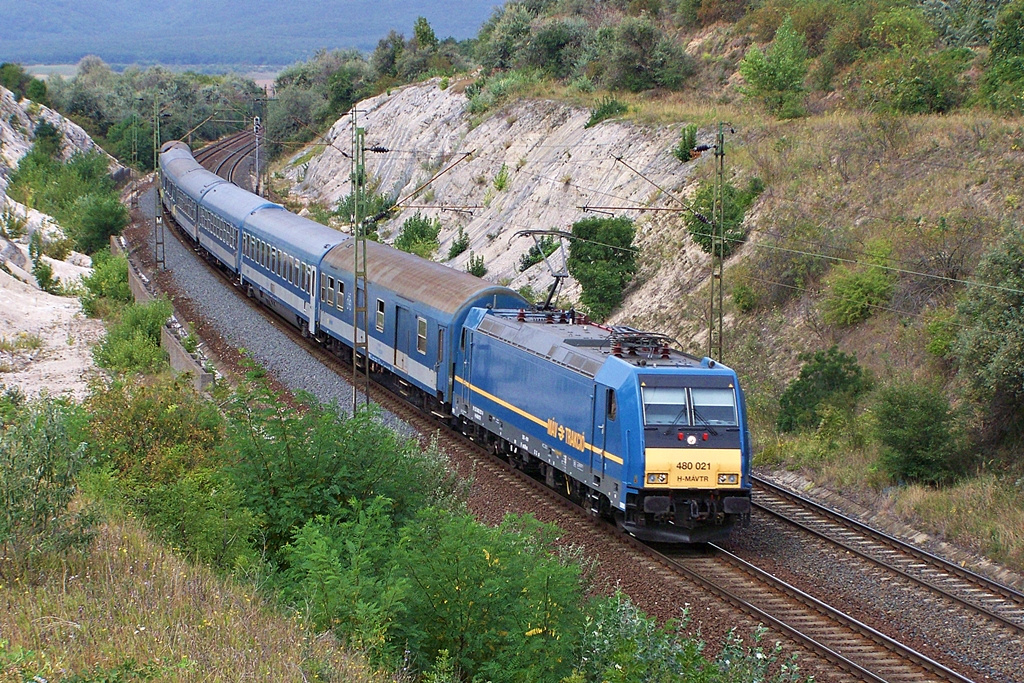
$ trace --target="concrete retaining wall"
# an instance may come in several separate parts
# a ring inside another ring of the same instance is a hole
[[[204,370],[197,360],[185,349],[178,338],[165,325],[161,330],[161,347],[168,353],[170,364],[173,370],[180,374],[188,374],[192,376],[193,385],[197,391],[202,391],[214,383],[215,378],[213,374]],[[136,302],[147,302],[153,299],[154,295],[148,290],[148,282],[129,259],[129,285]],[[111,247],[113,254],[126,255],[122,242],[120,237],[114,236],[111,240]]]

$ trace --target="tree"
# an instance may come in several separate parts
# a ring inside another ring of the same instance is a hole
[[[480,59],[484,66],[492,70],[512,69],[519,54],[530,39],[533,14],[522,4],[509,4],[496,11],[495,15],[481,32]]]
[[[568,263],[569,272],[582,286],[581,302],[595,319],[605,319],[621,302],[624,290],[636,271],[636,253],[632,245],[635,234],[635,228],[632,220],[625,217],[612,218],[589,218],[576,222],[572,227],[573,239],[570,244]]]
[[[33,148],[35,152],[41,155],[52,159],[56,158],[60,150],[60,145],[62,138],[61,130],[45,120],[41,120],[34,129],[34,137]]]
[[[990,404],[995,410],[997,420],[1019,415],[1024,406],[1024,291],[1024,229],[1018,227],[1007,236],[1003,242],[983,257],[974,280],[958,303],[957,312],[962,326],[953,346],[953,352],[976,398]]]
[[[32,78],[20,64],[8,62],[0,64],[0,85],[15,93],[19,97],[25,95],[25,90]]]
[[[882,389],[875,410],[875,433],[882,445],[882,463],[892,476],[898,479],[933,484],[949,481],[964,469],[959,462],[962,452],[948,400],[937,388],[915,384],[896,384]]]
[[[763,184],[759,178],[752,178],[746,190],[741,191],[727,181],[723,188],[723,213],[721,230],[723,238],[723,257],[727,257],[745,240],[746,234],[742,224],[746,211],[763,189]],[[691,205],[693,210],[684,215],[684,221],[692,238],[705,253],[711,253],[715,226],[710,224],[714,215],[714,185],[710,182],[704,182],[698,189]]]
[[[73,445],[68,433],[69,407],[57,401],[42,400],[38,403],[6,410],[0,434],[0,529],[0,550],[5,560],[0,576],[15,562],[22,562],[44,552],[58,552],[86,545],[92,537],[96,518],[94,512],[88,508],[76,511],[72,504],[77,492],[77,477],[87,464],[84,443]]]
[[[802,104],[803,82],[807,74],[807,51],[803,36],[794,29],[791,17],[787,16],[777,30],[772,44],[765,53],[755,46],[751,47],[739,65],[739,70],[747,84],[740,90],[747,96],[761,101],[770,113],[781,118],[792,118],[802,115]]]
[[[1003,8],[998,16],[995,29],[989,48],[988,69],[982,79],[980,90],[983,100],[993,109],[1007,113],[1024,114],[1024,0],[1015,0]]]
[[[834,346],[825,351],[817,351],[813,355],[803,354],[799,357],[804,363],[797,378],[790,382],[780,399],[780,411],[777,421],[777,428],[783,432],[791,432],[801,428],[816,428],[821,420],[820,408],[827,402],[851,405],[854,399],[869,388],[870,383],[854,356],[843,353]]]
[[[109,237],[120,234],[128,223],[129,218],[127,209],[115,195],[105,195],[89,194],[80,198],[75,204],[77,216],[74,236],[77,250],[87,254],[91,254],[109,246]]]
[[[434,31],[425,17],[419,16],[414,23],[414,39],[416,48],[422,50],[436,50],[439,43]]]
[[[378,81],[398,77],[397,66],[398,60],[405,48],[405,39],[403,35],[392,29],[385,38],[380,39],[377,46],[371,56],[370,62],[374,75]]]

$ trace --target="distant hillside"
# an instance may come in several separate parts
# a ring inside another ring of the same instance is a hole
[[[369,51],[392,29],[409,35],[416,17],[425,16],[439,37],[472,38],[500,1],[487,0],[325,0],[314,5],[263,0],[238,3],[225,0],[97,0],[91,3],[74,0],[0,0],[3,30],[0,34],[0,60],[32,64],[74,63],[87,54],[94,54],[113,64],[286,64],[309,57],[318,48],[356,48]]]

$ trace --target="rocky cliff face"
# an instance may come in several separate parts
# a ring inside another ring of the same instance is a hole
[[[86,151],[100,148],[80,126],[66,119],[53,110],[26,99],[18,100],[12,92],[0,85],[0,195],[5,195],[9,176],[20,160],[30,149],[34,141],[34,129],[40,122],[45,120],[61,131],[62,137],[60,154],[65,161],[78,151]],[[125,169],[110,156],[111,172],[115,176],[124,173]]]
[[[0,86],[0,216],[24,224],[25,235],[13,241],[0,236],[0,263],[25,282],[35,285],[35,279],[30,275],[31,263],[28,257],[28,237],[39,229],[49,236],[59,236],[64,232],[50,216],[23,205],[6,196],[10,175],[33,145],[35,128],[42,121],[47,121],[61,131],[60,157],[66,160],[76,153],[100,148],[83,129],[51,109],[26,99],[18,100],[12,92]],[[72,253],[67,263],[51,261],[55,273],[63,280],[73,280],[88,269],[88,257]],[[111,174],[117,179],[127,173],[127,169],[109,157]]]
[[[644,289],[633,293],[617,320],[623,323],[663,306],[665,297],[680,297],[680,286],[695,287],[707,276],[707,261],[682,230],[682,213],[648,210],[654,208],[682,208],[662,190],[682,198],[689,194],[690,177],[698,161],[682,164],[671,153],[680,136],[680,126],[651,127],[611,119],[585,129],[591,112],[554,101],[520,101],[478,117],[466,112],[468,100],[457,85],[443,90],[436,79],[383,94],[358,104],[358,126],[366,129],[366,147],[381,146],[388,152],[366,154],[366,169],[377,190],[400,198],[402,210],[381,232],[389,242],[396,238],[403,221],[417,212],[441,218],[441,246],[433,258],[464,270],[471,251],[446,262],[449,247],[461,226],[470,239],[470,250],[484,257],[488,279],[518,288],[528,284],[536,291],[546,290],[552,279],[543,262],[519,274],[519,257],[534,244],[530,237],[515,237],[518,231],[534,229],[570,230],[572,223],[587,216],[613,214],[636,218]],[[305,201],[332,205],[350,193],[352,121],[347,115],[331,127],[324,144],[294,155],[284,172]],[[447,167],[452,167],[413,199],[401,200]],[[562,294],[573,298],[579,290],[571,281]],[[502,172],[508,175],[504,190],[495,181]],[[710,141],[710,131],[700,131],[699,142]]]

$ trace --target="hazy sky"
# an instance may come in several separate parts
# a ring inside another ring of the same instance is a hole
[[[297,2],[293,0],[57,0],[0,0],[0,62],[43,63],[74,63],[87,54],[96,54],[109,63],[248,64],[286,64],[309,57],[317,48],[357,48],[368,52],[392,29],[411,37],[413,23],[419,15],[427,18],[439,39],[451,36],[459,40],[475,36],[480,27],[502,2],[495,0],[321,0],[317,2]]]

